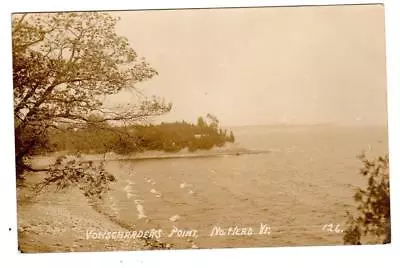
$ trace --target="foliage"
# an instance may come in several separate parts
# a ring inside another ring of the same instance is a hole
[[[152,99],[142,98],[139,103],[130,105],[124,109],[120,107],[111,107],[105,108],[101,100],[107,95],[115,94],[124,89],[139,92],[135,88],[136,83],[150,79],[157,73],[143,58],[139,58],[137,54],[129,45],[128,40],[124,37],[117,35],[115,29],[118,19],[106,13],[96,12],[65,12],[61,13],[15,14],[12,19],[12,41],[14,104],[15,134],[15,152],[18,178],[29,167],[26,160],[34,153],[47,146],[49,129],[57,129],[66,125],[72,128],[79,128],[86,125],[93,113],[100,114],[103,122],[121,121],[134,122],[140,121],[150,116],[162,114],[170,110],[172,106],[154,97]]]
[[[109,189],[109,183],[116,180],[114,176],[105,171],[103,163],[97,166],[92,162],[83,162],[77,157],[68,157],[64,156],[57,159],[54,165],[51,166],[46,177],[39,183],[35,187],[36,192],[40,192],[45,188],[51,185],[56,185],[58,191],[71,186],[76,186],[83,191],[84,195],[92,199],[101,199],[103,194]]]
[[[231,130],[228,138],[229,143],[230,142],[235,142],[235,137],[232,131]]]
[[[363,166],[360,171],[363,176],[368,179],[368,185],[366,189],[359,189],[354,196],[355,201],[359,204],[357,208],[359,213],[358,217],[354,217],[348,213],[348,227],[345,231],[344,240],[345,244],[362,244],[363,241],[368,241],[368,239],[374,239],[374,242],[379,243],[390,243],[391,239],[390,224],[390,202],[389,179],[389,160],[388,155],[372,160],[368,160],[364,153],[359,157],[363,163]]]
[[[232,130],[228,136],[227,131],[220,128],[218,124],[218,120],[214,116],[212,121],[208,122],[201,117],[199,117],[197,125],[184,122],[166,123],[162,123],[158,125],[135,125],[127,127],[113,127],[109,125],[103,125],[100,129],[98,126],[93,128],[90,124],[85,128],[80,129],[76,131],[72,130],[66,130],[51,133],[49,142],[50,146],[48,151],[62,151],[92,153],[103,153],[112,151],[119,154],[126,154],[134,152],[139,152],[147,150],[156,150],[170,152],[176,152],[184,148],[194,151],[198,149],[210,149],[215,146],[222,146],[227,142],[234,142]]]

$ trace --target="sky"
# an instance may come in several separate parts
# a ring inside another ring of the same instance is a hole
[[[159,75],[146,82],[137,84],[137,88],[149,96],[156,95],[173,104],[172,111],[155,121],[196,121],[197,117],[212,113],[218,117],[223,126],[245,125],[298,124],[386,125],[387,121],[386,96],[384,9],[382,5],[351,6],[250,8],[226,9],[169,10],[113,12],[122,19],[117,26],[117,32],[128,38],[132,48],[158,71]],[[107,100],[113,103],[135,102],[134,95],[124,92]]]

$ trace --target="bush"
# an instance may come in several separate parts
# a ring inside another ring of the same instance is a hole
[[[103,162],[96,166],[91,161],[83,162],[77,157],[66,157],[64,156],[57,159],[54,165],[50,166],[47,176],[39,183],[35,185],[35,190],[38,194],[45,188],[51,185],[56,185],[58,191],[72,186],[76,186],[83,191],[84,195],[92,200],[101,199],[103,194],[107,192],[109,188],[109,183],[116,180],[114,176],[105,171]]]
[[[391,243],[390,220],[390,203],[389,170],[389,160],[388,155],[372,160],[368,160],[364,153],[359,157],[364,165],[360,170],[360,172],[364,177],[368,179],[368,185],[366,189],[358,189],[354,196],[355,201],[359,204],[357,208],[359,214],[355,217],[348,212],[348,227],[345,231],[343,239],[345,244],[359,245],[363,243]]]

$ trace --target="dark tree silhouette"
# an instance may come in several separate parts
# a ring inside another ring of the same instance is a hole
[[[354,216],[348,213],[348,225],[343,238],[345,244],[350,244],[357,245],[370,242],[377,243],[391,243],[390,206],[389,167],[389,159],[388,155],[372,160],[368,160],[364,153],[359,157],[364,165],[359,172],[368,180],[368,185],[366,189],[359,189],[354,196],[355,201],[358,203],[358,215]]]
[[[162,114],[170,110],[172,106],[156,98],[149,99],[145,98],[140,103],[126,107],[119,107],[105,108],[101,100],[103,96],[114,94],[124,89],[136,92],[135,84],[152,78],[157,72],[131,48],[126,38],[116,34],[115,27],[118,20],[107,13],[93,12],[63,12],[65,13],[20,14],[13,15],[12,22],[12,41],[14,104],[15,134],[15,154],[17,169],[17,177],[21,177],[22,171],[31,169],[27,160],[31,155],[45,146],[47,142],[47,133],[49,129],[58,128],[62,125],[68,125],[72,128],[85,126],[91,114],[96,113],[102,116],[102,121],[120,121],[135,122],[151,116]]]

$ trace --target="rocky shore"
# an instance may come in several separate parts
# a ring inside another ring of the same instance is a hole
[[[154,241],[135,239],[88,239],[88,232],[129,232],[130,227],[119,223],[114,216],[107,196],[95,202],[84,196],[79,188],[69,187],[60,191],[56,191],[55,187],[50,186],[38,195],[31,188],[45,177],[45,172],[32,172],[26,176],[23,184],[17,187],[18,242],[20,252],[59,252],[88,251],[134,250],[158,248],[166,246]],[[103,160],[110,161],[134,159],[138,160],[172,158],[209,157],[227,155],[235,155],[261,153],[257,151],[252,151],[232,145],[228,147],[222,147],[192,152],[185,150],[175,153],[169,153],[157,151],[150,151],[128,155],[118,155],[113,153],[99,154],[85,154],[80,156],[82,161],[99,161]],[[65,151],[42,156],[34,157],[31,162],[33,168],[43,169],[54,163],[58,156],[66,155]]]
[[[49,187],[39,195],[35,195],[31,188],[34,183],[38,181],[43,174],[34,173],[28,176],[23,186],[18,186],[17,191],[18,243],[20,251],[24,253],[45,252],[76,252],[126,250],[135,250],[146,249],[146,242],[136,239],[93,239],[87,236],[88,232],[103,232],[107,231],[118,232],[127,232],[128,230],[112,220],[107,216],[94,209],[93,205],[82,193],[79,189],[71,187],[61,191],[56,191],[54,187]]]

